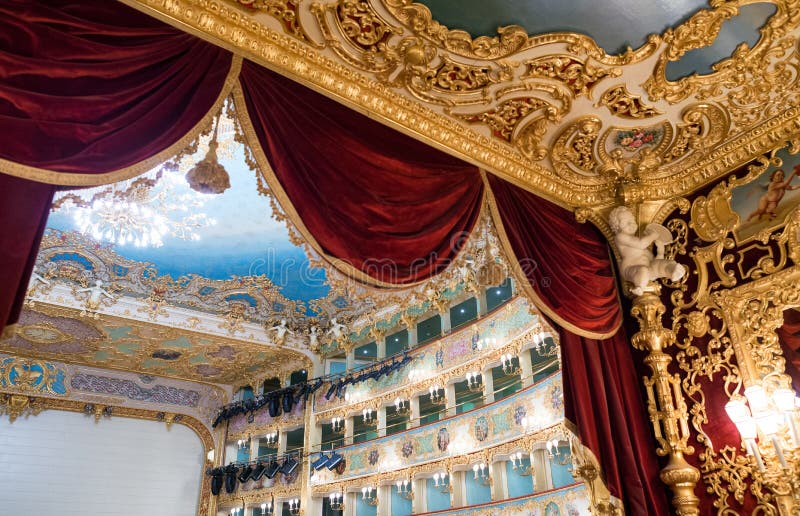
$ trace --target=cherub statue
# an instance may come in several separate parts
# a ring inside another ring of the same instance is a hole
[[[88,292],[89,296],[85,303],[87,312],[97,312],[103,297],[110,299],[114,299],[113,296],[103,289],[103,282],[99,279],[95,281],[95,286],[77,290],[78,293]]]
[[[35,295],[40,285],[48,286],[50,285],[50,281],[44,278],[35,271],[37,270],[33,270],[29,281],[28,288],[28,293],[30,296]]]
[[[281,319],[280,324],[274,326],[268,329],[275,331],[274,342],[279,345],[283,344],[287,333],[294,335],[294,332],[288,328],[286,319]]]
[[[320,348],[319,338],[320,334],[319,329],[316,325],[310,327],[308,332],[309,336],[309,346],[312,351],[318,351]]]
[[[344,324],[338,323],[337,318],[333,317],[330,322],[330,327],[325,334],[330,335],[332,339],[335,340],[342,338],[347,327]]]
[[[622,277],[634,285],[630,292],[637,296],[641,295],[645,292],[653,290],[648,283],[659,278],[668,278],[673,281],[678,281],[685,275],[686,271],[684,267],[673,260],[664,258],[664,246],[673,240],[672,236],[668,229],[659,224],[648,224],[642,237],[637,236],[638,224],[629,208],[622,206],[614,209],[609,216],[609,224],[615,235],[615,241],[621,257],[620,269]],[[656,243],[656,256],[650,250],[650,245]]]

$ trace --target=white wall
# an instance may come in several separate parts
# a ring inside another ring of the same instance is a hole
[[[199,437],[188,427],[175,423],[169,431],[164,423],[118,417],[104,418],[96,424],[93,416],[47,409],[38,415],[18,419],[11,424],[6,416],[0,417],[0,516],[32,515],[85,516],[196,516],[203,461],[203,448]]]

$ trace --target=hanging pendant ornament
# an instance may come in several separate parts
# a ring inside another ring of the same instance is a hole
[[[220,121],[221,117],[217,117],[213,135],[206,156],[191,169],[187,173],[185,177],[190,187],[195,191],[206,194],[221,194],[230,187],[230,176],[223,166],[219,163],[216,152],[218,147],[217,139]]]

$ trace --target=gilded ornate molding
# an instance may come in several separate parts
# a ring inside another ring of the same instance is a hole
[[[716,3],[661,35],[654,35],[641,47],[616,56],[606,54],[587,36],[565,33],[529,36],[519,27],[506,27],[495,37],[471,38],[467,33],[442,26],[433,20],[427,7],[409,0],[333,0],[305,3],[284,1],[164,0],[126,0],[130,4],[234,50],[406,132],[571,208],[609,206],[621,198],[635,203],[642,199],[664,199],[686,194],[773,146],[775,141],[800,133],[800,118],[792,100],[798,88],[800,61],[794,43],[800,20],[795,0],[773,0],[777,11],[762,28],[760,41],[751,49],[742,46],[707,75],[686,77],[673,84],[662,77],[667,63],[681,59],[690,50],[710,45],[747,0]],[[548,151],[577,118],[594,117],[599,130],[617,129],[633,133],[646,129],[639,119],[670,128],[664,132],[665,149],[658,151],[617,144],[601,149],[599,139],[580,137],[576,175],[564,174],[564,160],[556,161]],[[588,157],[602,152],[612,157],[596,167]],[[589,97],[603,91],[596,106]]]

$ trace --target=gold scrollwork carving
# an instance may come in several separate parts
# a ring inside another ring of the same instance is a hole
[[[308,36],[301,24],[299,15],[300,7],[300,0],[235,0],[241,5],[247,8],[261,10],[278,20],[282,25],[285,32],[309,44],[313,44],[313,41]]]
[[[532,159],[539,160],[546,156],[547,150],[539,144],[546,131],[548,121],[557,119],[559,111],[554,105],[537,97],[527,96],[505,100],[496,107],[489,110],[474,114],[461,114],[455,115],[471,124],[478,123],[487,126],[494,137],[516,144],[524,154]],[[539,116],[531,116],[537,112]]]
[[[631,94],[624,84],[611,87],[603,93],[597,105],[598,106],[602,105],[608,108],[613,115],[623,118],[634,119],[642,119],[664,114],[653,107],[647,105],[642,102],[641,97]]]
[[[592,88],[604,77],[618,77],[622,72],[618,69],[595,68],[582,61],[567,55],[550,55],[524,61],[527,69],[522,78],[544,78],[558,81],[570,90],[573,96],[589,95]]]

